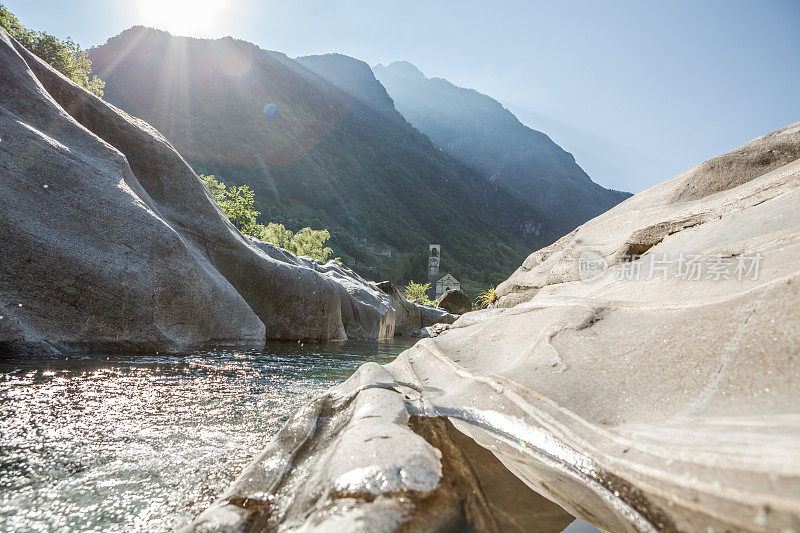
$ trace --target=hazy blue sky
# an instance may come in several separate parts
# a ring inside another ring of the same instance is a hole
[[[28,26],[75,39],[85,47],[99,44],[133,24],[147,24],[177,33],[209,37],[231,35],[294,56],[338,51],[365,60],[371,65],[403,59],[413,63],[429,76],[443,77],[458,85],[474,88],[499,100],[527,124],[547,133],[572,154],[594,179],[605,186],[639,191],[767,132],[800,119],[800,1],[595,1],[486,1],[290,0],[279,1],[233,0],[135,0],[128,2],[100,0],[0,0]]]

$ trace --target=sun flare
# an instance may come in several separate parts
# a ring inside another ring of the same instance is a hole
[[[222,28],[225,21],[232,10],[232,2],[224,0],[139,0],[135,3],[136,15],[141,24],[168,31],[173,34],[200,37],[208,37],[215,36]]]

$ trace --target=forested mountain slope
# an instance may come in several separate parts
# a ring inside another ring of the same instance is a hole
[[[441,78],[428,78],[409,62],[395,62],[388,66],[378,65],[373,69],[378,80],[384,85],[399,111],[409,122],[431,138],[434,143],[487,178],[504,184],[550,216],[560,233],[565,233],[629,197],[629,193],[606,189],[592,181],[571,155],[555,143],[545,134],[527,127],[497,101],[474,90],[458,87]]]
[[[331,56],[348,67],[351,81],[371,78],[373,84],[354,96],[341,79],[338,87],[304,66],[313,60],[298,61],[232,38],[209,40],[179,37],[145,27],[133,27],[88,52],[97,73],[107,81],[105,99],[158,128],[198,173],[212,174],[229,183],[252,186],[264,221],[284,222],[291,227],[330,228],[334,249],[370,279],[387,277],[396,282],[423,277],[428,242],[443,244],[442,267],[475,286],[498,283],[530,251],[557,238],[546,214],[444,153],[400,116],[366,64],[343,56]],[[389,259],[379,254],[386,249],[402,255]]]

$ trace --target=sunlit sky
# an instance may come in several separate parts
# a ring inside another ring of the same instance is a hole
[[[760,135],[800,119],[800,1],[671,1],[667,2],[533,1],[265,0],[133,0],[128,2],[100,0],[0,0],[28,26],[63,37],[70,36],[85,47],[105,43],[106,39],[137,23],[157,27],[178,34],[205,37],[235,36],[292,56],[340,51],[372,64],[409,60],[429,76],[443,77],[458,85],[474,88],[499,100],[529,126],[544,131],[565,148],[594,179],[605,186],[637,192]]]

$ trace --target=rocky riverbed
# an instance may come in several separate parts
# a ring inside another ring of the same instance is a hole
[[[534,255],[500,288],[495,308],[465,314],[437,338],[422,340],[388,365],[364,364],[353,377],[302,407],[237,481],[190,529],[209,530],[277,528],[309,530],[559,530],[564,509],[608,531],[788,531],[800,529],[800,159],[800,122],[760,138],[629,199]],[[497,489],[509,472],[542,497],[514,490],[514,497],[533,498],[513,505]],[[483,449],[493,452],[489,459],[476,459]]]
[[[298,410],[223,495],[186,527],[199,530],[560,530],[576,515],[609,531],[798,531],[800,522],[800,122],[761,137],[629,199],[531,256],[497,289],[493,308],[464,314],[435,338],[422,340],[387,365],[365,364],[346,382],[321,393]],[[197,176],[164,137],[147,124],[94,97],[48,67],[0,30],[0,160],[3,182],[0,197],[0,352],[26,357],[98,350],[178,350],[207,345],[264,345],[267,339],[318,341],[389,338],[456,317],[403,300],[393,287],[369,283],[337,264],[319,264],[242,236],[228,221]]]

